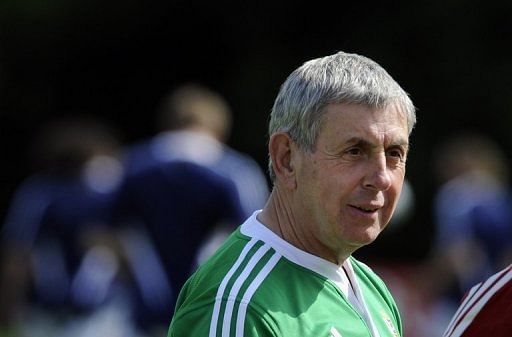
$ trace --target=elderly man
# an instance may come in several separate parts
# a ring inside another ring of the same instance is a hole
[[[365,265],[351,256],[357,249],[374,241],[390,220],[398,200],[404,179],[409,137],[415,123],[415,109],[409,97],[382,67],[366,57],[341,52],[307,62],[293,72],[283,84],[273,107],[269,128],[270,175],[273,182],[272,192],[263,210],[256,212],[239,227],[224,244],[188,281],[181,292],[169,331],[169,337],[195,336],[245,336],[341,336],[345,337],[366,336],[381,337],[402,336],[402,326],[397,306],[382,280]]]

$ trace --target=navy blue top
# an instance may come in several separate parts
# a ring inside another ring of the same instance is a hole
[[[177,294],[195,266],[195,259],[198,249],[212,229],[218,224],[228,224],[233,228],[244,221],[244,216],[236,189],[231,181],[204,167],[189,162],[177,161],[156,164],[127,176],[119,191],[119,197],[116,207],[116,223],[124,226],[132,224],[144,227],[149,234],[162,261],[164,269],[172,287],[173,296]]]

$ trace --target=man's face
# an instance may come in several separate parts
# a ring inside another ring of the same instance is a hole
[[[327,105],[323,126],[318,137],[315,152],[298,151],[296,172],[297,186],[295,202],[299,216],[299,227],[313,248],[313,253],[334,260],[346,257],[358,248],[374,241],[390,220],[400,194],[405,174],[405,165],[408,148],[408,131],[406,115],[400,111],[393,105],[383,109],[374,109],[361,105],[343,103]]]

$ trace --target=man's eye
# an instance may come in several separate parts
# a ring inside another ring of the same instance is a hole
[[[389,156],[394,157],[400,159],[402,159],[404,157],[403,152],[397,149],[392,149],[394,150],[389,150],[388,153]]]
[[[358,148],[351,148],[347,150],[347,153],[351,155],[359,155],[361,154],[361,150]]]
[[[388,152],[390,156],[397,157],[401,157],[401,153],[400,152],[396,150],[393,150]]]

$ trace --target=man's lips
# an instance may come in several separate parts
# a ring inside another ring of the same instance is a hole
[[[369,205],[348,205],[351,207],[363,212],[368,213],[373,213],[378,211],[383,206]]]

